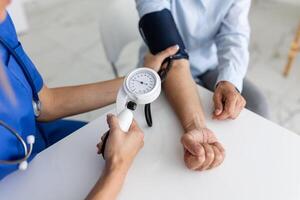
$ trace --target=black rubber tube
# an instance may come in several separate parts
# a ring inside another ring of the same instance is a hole
[[[151,104],[146,104],[145,107],[144,111],[145,109],[145,116],[147,124],[149,127],[152,127],[152,121],[151,108]]]

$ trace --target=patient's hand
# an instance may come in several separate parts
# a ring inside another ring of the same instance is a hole
[[[184,159],[186,166],[190,169],[200,171],[211,169],[218,166],[223,162],[225,155],[225,151],[222,145],[220,144],[212,131],[206,128],[199,130],[195,129],[186,133],[182,136],[181,141],[184,147]]]
[[[220,81],[222,82],[218,83],[217,87],[215,90],[213,99],[214,99],[215,110],[213,114],[213,119],[221,120],[230,119],[236,119],[239,115],[242,110],[245,106],[246,102],[242,95],[238,92],[233,84],[227,81]]]

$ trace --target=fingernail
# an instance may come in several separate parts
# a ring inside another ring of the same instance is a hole
[[[221,111],[220,109],[216,109],[215,112],[216,115],[218,115],[222,112]]]
[[[178,50],[179,49],[179,45],[177,45],[173,46],[174,49]]]
[[[107,113],[107,118],[110,118],[114,115],[110,113],[108,115]]]

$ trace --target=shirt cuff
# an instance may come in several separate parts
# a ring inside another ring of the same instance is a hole
[[[215,86],[216,87],[219,82],[223,81],[227,81],[233,84],[240,93],[242,92],[243,85],[243,81],[244,77],[237,73],[231,68],[225,69],[226,68],[219,70],[219,74],[217,78],[217,80]]]

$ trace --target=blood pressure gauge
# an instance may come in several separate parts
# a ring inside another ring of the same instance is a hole
[[[136,103],[137,104],[148,104],[152,102],[157,99],[160,94],[161,90],[161,80],[157,72],[149,68],[138,68],[133,71],[127,75],[123,83],[123,85],[120,89],[117,98],[117,113],[119,113],[125,108],[128,101],[132,101]]]
[[[160,94],[161,90],[161,80],[157,72],[151,69],[147,68],[139,68],[134,70],[126,76],[124,81],[118,93],[116,102],[117,110],[120,128],[126,133],[129,129],[133,119],[133,112],[136,108],[136,105],[141,104],[149,104],[158,98]],[[107,140],[108,139],[109,131],[105,135],[103,139],[103,143],[100,151],[104,158],[104,153]]]

